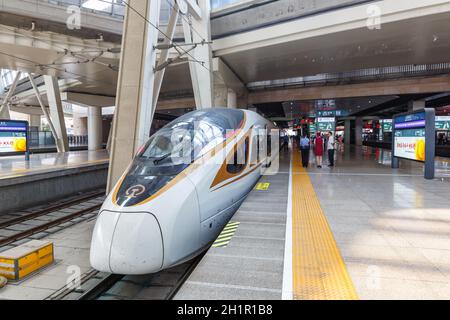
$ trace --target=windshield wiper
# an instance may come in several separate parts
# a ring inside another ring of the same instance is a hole
[[[171,155],[171,153],[168,153],[164,155],[156,158],[153,161],[153,162],[155,165],[162,161]]]

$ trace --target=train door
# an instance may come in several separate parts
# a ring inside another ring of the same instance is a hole
[[[197,185],[199,190],[204,190],[204,192],[198,193],[202,222],[201,240],[205,244],[214,239],[223,227],[232,216],[245,196],[249,186],[247,186],[243,178],[245,170],[249,167],[251,136],[247,135],[240,139],[227,153],[227,159],[221,164],[218,173],[217,168],[212,171],[214,177],[211,179],[206,179],[202,181]]]

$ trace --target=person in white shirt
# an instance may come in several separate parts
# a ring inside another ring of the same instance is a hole
[[[328,134],[327,147],[328,153],[329,167],[334,167],[334,162],[335,144],[335,140],[333,136],[333,133],[330,131]]]

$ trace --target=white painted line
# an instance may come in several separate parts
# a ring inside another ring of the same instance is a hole
[[[282,300],[293,300],[293,286],[292,253],[292,177],[293,155],[294,150],[291,148],[290,164],[289,171],[289,182],[286,217],[285,247],[284,258],[283,274],[282,295]]]
[[[279,293],[281,291],[277,289],[276,289],[247,286],[236,285],[224,284],[206,282],[192,281],[186,281],[186,284],[198,285],[202,286],[206,286],[220,288],[225,288],[236,289],[247,290],[258,291],[275,293]]]

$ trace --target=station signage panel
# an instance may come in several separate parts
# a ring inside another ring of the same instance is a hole
[[[382,131],[385,132],[392,132],[392,119],[383,119],[385,120],[381,120],[382,124]]]
[[[27,151],[27,140],[28,122],[24,121],[10,120],[4,120],[0,119],[0,154],[12,154],[23,153]]]
[[[335,132],[336,122],[334,117],[318,117],[316,120],[316,130],[322,132],[332,131]]]
[[[435,126],[436,130],[441,130],[450,131],[450,116],[436,116],[435,119]]]
[[[399,168],[399,159],[406,159],[425,163],[424,178],[433,180],[435,167],[434,163],[435,157],[435,110],[432,108],[425,108],[425,109],[408,113],[401,114],[394,116],[392,123],[393,124],[392,163],[392,168]]]
[[[309,126],[309,130],[310,136],[315,136],[316,134],[316,127],[314,123],[310,123]]]

